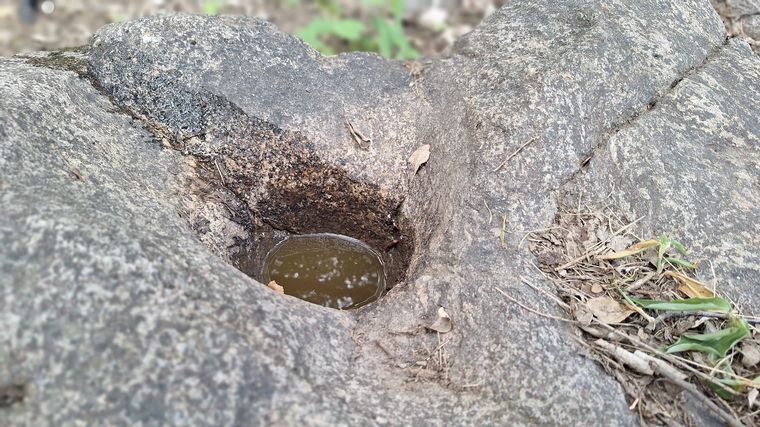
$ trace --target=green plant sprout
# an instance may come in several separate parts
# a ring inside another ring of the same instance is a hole
[[[224,5],[224,0],[202,0],[201,5],[201,12],[206,15],[214,16],[219,14],[221,12]]]
[[[749,387],[757,388],[760,383],[760,377],[750,380],[735,375],[730,363],[726,363],[728,353],[740,342],[752,334],[746,318],[732,312],[733,308],[730,302],[714,295],[698,281],[678,272],[668,271],[663,274],[663,270],[667,264],[675,269],[679,267],[693,269],[697,266],[684,258],[689,255],[684,245],[678,241],[664,235],[659,238],[640,242],[622,251],[600,256],[601,259],[616,260],[641,253],[650,249],[657,251],[656,267],[658,276],[672,277],[679,284],[688,285],[689,294],[698,295],[694,297],[669,301],[635,298],[620,290],[621,295],[626,302],[651,320],[651,316],[645,314],[640,308],[669,312],[694,313],[718,313],[727,318],[727,324],[722,329],[707,333],[683,333],[676,342],[662,349],[665,354],[670,354],[691,351],[706,353],[715,370],[710,374],[718,384],[709,382],[706,385],[721,398],[728,400],[734,397],[729,391],[720,386],[742,392]],[[673,248],[677,254],[671,254]],[[687,289],[678,288],[683,291]]]
[[[322,16],[314,18],[305,26],[296,31],[296,35],[315,49],[326,55],[334,55],[337,50],[346,51],[368,51],[377,52],[386,57],[400,60],[417,58],[421,55],[410,43],[404,31],[402,20],[405,8],[404,0],[392,0],[388,2],[375,0],[363,0],[364,4],[374,9],[372,16],[368,23],[348,17],[337,0],[317,0]]]
[[[598,257],[601,259],[614,260],[637,254],[656,247],[658,250],[658,254],[656,266],[658,275],[661,274],[666,263],[674,267],[681,267],[690,269],[694,269],[698,266],[683,258],[678,257],[671,253],[671,248],[676,250],[680,255],[684,257],[688,256],[688,252],[682,243],[663,234],[659,239],[653,239],[640,242],[623,251],[618,252]]]

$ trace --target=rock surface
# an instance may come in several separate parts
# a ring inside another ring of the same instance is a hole
[[[299,41],[256,19],[165,16],[104,27],[83,52],[0,60],[0,339],[0,384],[24,384],[25,399],[0,411],[0,425],[56,425],[97,420],[107,424],[280,425],[328,425],[383,424],[636,425],[620,387],[575,345],[569,328],[522,311],[498,295],[496,286],[546,313],[557,313],[544,296],[522,285],[520,277],[547,287],[522,239],[526,231],[550,226],[559,206],[581,193],[588,204],[605,204],[608,193],[631,217],[645,216],[640,233],[677,232],[712,260],[726,292],[757,308],[759,277],[760,126],[759,61],[742,41],[728,40],[720,20],[706,0],[658,1],[522,0],[509,3],[457,43],[447,57],[404,65],[361,53],[324,58]],[[275,293],[233,267],[240,250],[256,245],[266,227],[292,232],[330,231],[356,235],[379,247],[390,237],[384,254],[403,280],[378,302],[352,312],[329,310]],[[455,328],[440,338],[419,327],[433,322],[438,306],[446,307]],[[415,174],[405,160],[422,144],[431,144],[430,160]],[[439,345],[446,349],[445,369],[434,369],[429,353]],[[350,134],[348,121],[371,141],[364,147]],[[509,219],[504,248],[498,238],[504,214]]]
[[[721,16],[730,35],[744,38],[750,45],[756,53],[760,54],[760,0],[711,0],[712,5]]]

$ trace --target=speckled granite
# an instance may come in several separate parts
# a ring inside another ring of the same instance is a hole
[[[584,191],[590,204],[615,203],[633,217],[643,216],[640,227],[644,235],[667,233],[682,237],[689,248],[703,259],[699,272],[705,280],[712,280],[716,274],[719,288],[742,306],[745,314],[760,315],[760,222],[756,221],[760,214],[760,85],[760,60],[742,40],[731,39],[728,44],[718,50],[698,69],[685,78],[635,122],[616,133],[599,149],[587,170],[568,185],[572,193]],[[611,198],[604,200],[599,196],[611,194]]]
[[[636,425],[618,385],[584,355],[565,327],[527,314],[498,296],[496,285],[546,312],[557,312],[544,297],[520,285],[520,275],[541,284],[520,231],[550,226],[559,203],[582,188],[597,203],[615,183],[614,199],[633,214],[648,215],[642,229],[691,232],[690,245],[713,253],[717,272],[732,277],[725,289],[757,304],[758,266],[758,121],[757,60],[740,41],[726,42],[723,26],[707,0],[661,1],[525,0],[511,2],[459,41],[444,58],[403,65],[365,53],[323,58],[302,43],[255,19],[184,16],[159,17],[104,27],[85,51],[72,55],[74,65],[46,58],[0,60],[0,384],[25,384],[24,402],[0,409],[0,424],[215,425]],[[327,310],[273,292],[230,266],[229,247],[253,236],[256,222],[312,229],[308,214],[319,207],[287,198],[290,211],[267,208],[283,205],[282,193],[311,195],[318,188],[329,206],[366,211],[366,222],[346,220],[357,234],[396,229],[414,243],[406,279],[379,301],[352,313]],[[438,344],[437,337],[417,327],[433,320],[438,304],[446,307],[455,327],[445,338],[449,371],[419,370],[415,363]],[[431,158],[415,175],[405,160],[421,144],[431,144]],[[350,136],[348,120],[373,140],[365,150]],[[505,249],[499,246],[498,233],[505,212],[510,222]],[[496,172],[503,159],[529,140],[535,140]]]

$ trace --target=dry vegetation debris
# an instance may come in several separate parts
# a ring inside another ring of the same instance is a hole
[[[573,208],[557,214],[555,227],[529,233],[526,239],[539,262],[536,267],[555,286],[556,296],[532,284],[526,279],[521,280],[561,306],[569,317],[562,318],[539,312],[499,290],[510,301],[535,314],[575,325],[577,339],[611,376],[617,379],[628,397],[631,410],[637,412],[643,422],[655,425],[696,425],[700,423],[687,406],[688,399],[729,425],[757,425],[760,419],[758,392],[760,388],[760,335],[755,325],[760,324],[760,318],[742,315],[742,310],[721,294],[717,277],[706,283],[697,279],[694,273],[696,265],[684,245],[669,236],[644,241],[633,233],[637,221],[616,215],[614,210],[594,211]]]

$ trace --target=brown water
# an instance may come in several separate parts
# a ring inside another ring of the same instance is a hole
[[[380,297],[385,288],[385,276],[382,262],[378,255],[367,245],[355,239],[340,235],[323,233],[288,237],[272,249],[266,256],[263,269],[263,282],[268,283],[273,280],[283,287],[286,294],[317,304],[333,308],[342,309],[356,308],[369,303]]]

